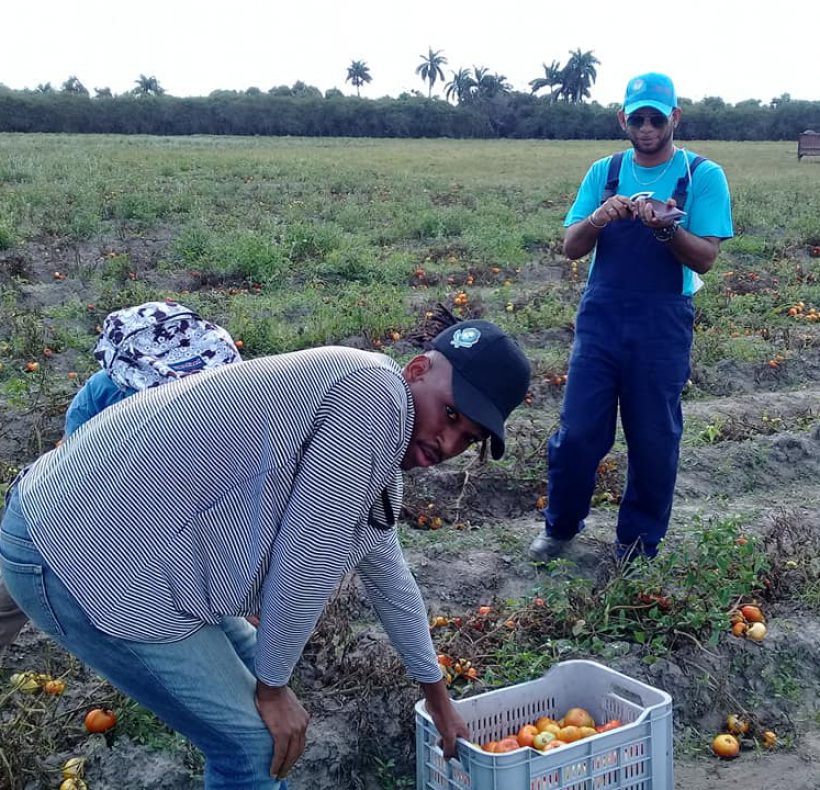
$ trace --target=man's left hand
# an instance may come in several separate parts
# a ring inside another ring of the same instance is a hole
[[[651,229],[657,229],[671,226],[676,221],[676,216],[664,216],[664,208],[676,208],[676,201],[671,198],[663,203],[647,199],[637,200],[633,202],[633,209],[635,217],[640,220]]]

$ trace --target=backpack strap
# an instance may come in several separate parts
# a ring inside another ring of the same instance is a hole
[[[682,209],[686,201],[688,192],[688,188],[694,173],[697,168],[706,158],[702,156],[697,156],[688,164],[687,173],[680,178],[677,183],[672,197],[675,199],[675,203],[677,207]]]
[[[612,155],[607,174],[607,179],[604,191],[602,196],[601,203],[603,203],[609,198],[617,194],[621,164],[624,154],[623,150]]]

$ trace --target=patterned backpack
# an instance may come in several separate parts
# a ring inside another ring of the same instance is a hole
[[[174,301],[148,303],[115,311],[105,318],[101,334],[95,347],[94,356],[118,387],[139,390],[158,386],[172,379],[180,378],[207,369],[242,361],[239,352],[229,333],[221,327],[200,317],[196,312]]]

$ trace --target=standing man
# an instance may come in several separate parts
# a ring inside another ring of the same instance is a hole
[[[402,470],[433,466],[459,454],[472,445],[488,442],[494,459],[505,453],[505,420],[529,390],[530,365],[518,346],[492,322],[475,320],[458,323],[435,336],[431,350],[410,360],[403,369],[387,356],[340,347],[319,348],[223,366],[136,393],[102,411],[29,467],[12,483],[0,532],[0,568],[11,595],[39,628],[204,751],[206,789],[274,790],[304,750],[309,716],[287,684],[295,665],[331,593],[345,574],[356,569],[389,636],[422,689],[448,758],[455,755],[456,737],[469,737],[468,728],[450,700],[430,636],[424,603],[402,554],[395,527],[402,496]],[[257,614],[258,631],[241,618]]]
[[[616,549],[620,557],[641,553],[653,557],[668,528],[676,479],[682,424],[681,393],[689,376],[694,314],[692,296],[703,285],[699,275],[709,271],[717,258],[721,241],[733,235],[729,189],[722,167],[675,145],[673,136],[682,116],[671,79],[663,74],[649,73],[630,79],[618,120],[633,148],[595,162],[587,173],[565,221],[564,253],[572,260],[593,253],[587,285],[579,308],[560,425],[548,444],[548,504],[545,510],[545,531],[534,539],[529,550],[535,560],[547,561],[558,557],[584,525],[595,486],[597,467],[614,442],[618,409],[628,448],[628,477],[618,516]]]

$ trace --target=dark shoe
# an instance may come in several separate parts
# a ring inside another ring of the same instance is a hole
[[[565,540],[550,537],[543,533],[541,533],[532,541],[529,547],[529,555],[534,561],[547,562],[557,559],[562,556],[571,543],[571,539]]]

